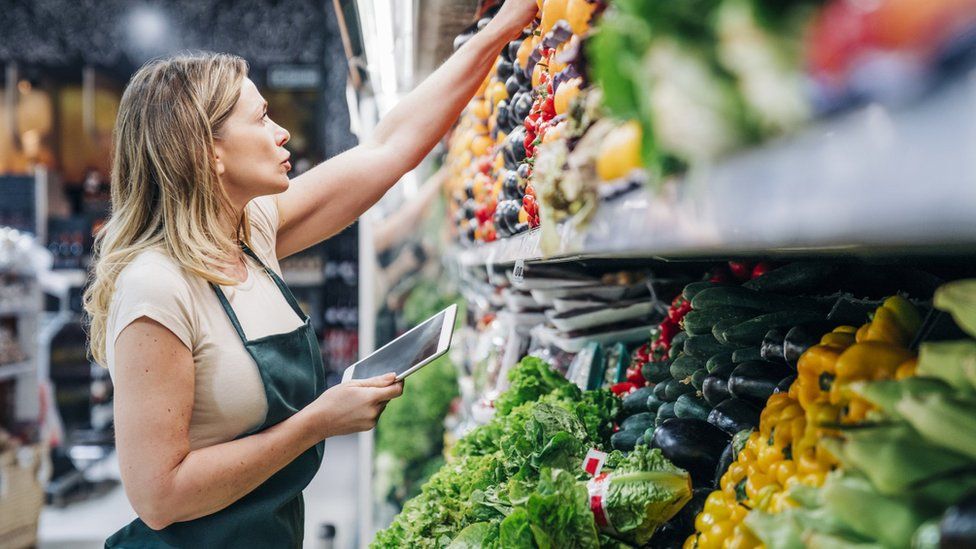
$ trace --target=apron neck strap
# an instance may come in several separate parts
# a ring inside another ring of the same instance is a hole
[[[278,288],[289,305],[298,317],[304,322],[308,320],[308,318],[300,307],[292,293],[274,271],[266,266],[246,244],[241,243],[242,250],[259,264],[263,270],[267,273]],[[243,342],[248,341],[238,317],[234,311],[224,293],[220,287],[210,281],[209,285],[213,288],[222,307],[229,318],[236,331]]]

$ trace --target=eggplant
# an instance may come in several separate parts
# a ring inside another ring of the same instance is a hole
[[[775,328],[768,331],[765,335],[760,348],[760,355],[762,359],[771,362],[785,362],[784,349],[784,342],[785,334],[780,330]]]
[[[702,390],[705,399],[710,405],[714,406],[731,397],[728,388],[728,379],[736,367],[731,362],[720,366],[710,373],[704,380]]]
[[[784,337],[783,346],[783,356],[785,361],[791,368],[796,369],[800,356],[808,349],[819,342],[823,335],[827,333],[832,329],[830,325],[826,323],[812,323],[814,324],[799,325],[789,330]]]
[[[736,366],[731,375],[728,382],[728,388],[731,395],[740,399],[751,402],[759,406],[764,406],[769,397],[773,394],[778,384],[785,378],[790,376],[793,372],[786,365],[760,361],[748,361]]]
[[[721,454],[730,439],[729,435],[708,422],[697,419],[683,418],[666,419],[655,431],[651,446],[660,449],[665,457],[677,466],[686,470],[691,475],[694,486],[710,486]]]
[[[514,104],[513,113],[520,121],[524,123],[525,118],[528,117],[531,112],[533,101],[532,92],[521,92]]]
[[[507,137],[503,149],[503,154],[506,168],[514,170],[526,157],[526,152],[524,142],[526,135],[524,126],[516,126]]]
[[[530,167],[528,163],[520,163],[516,171],[518,176],[523,182],[529,180],[530,171]],[[524,194],[524,185],[520,185],[522,193]]]
[[[746,402],[736,398],[730,398],[715,406],[708,416],[708,422],[731,436],[741,431],[758,428],[761,410]]]
[[[736,454],[734,446],[734,442],[730,440],[729,443],[723,451],[717,465],[714,476],[714,487],[719,490],[721,478],[735,460]]]
[[[708,496],[711,492],[711,488],[695,488],[692,493],[692,497],[671,520],[663,524],[645,546],[657,549],[681,549],[686,539],[693,534],[695,529],[694,524],[695,519],[702,511]]]
[[[503,58],[513,63],[517,58],[518,51],[522,44],[523,40],[519,39],[510,42],[503,50],[502,53]]]
[[[512,99],[513,105],[515,101],[516,94],[520,93],[521,85],[517,78],[511,71],[513,69],[510,69],[510,74],[503,78],[500,77],[505,83],[507,94],[508,92],[508,97]]]
[[[496,121],[496,127],[507,134],[511,132],[514,128],[509,123],[509,113],[510,107],[508,101],[503,99],[498,104],[494,110],[497,114]]]
[[[509,61],[503,58],[498,64],[496,71],[496,74],[499,80],[506,81],[506,86],[508,85],[507,82],[508,79],[513,76],[513,70],[514,72],[513,64]],[[518,84],[517,79],[514,83]]]
[[[790,388],[796,379],[795,375],[783,379],[775,388],[774,393],[788,393]]]
[[[514,73],[520,85],[522,90],[527,90],[531,88],[531,74],[526,72],[525,67],[520,66],[517,61],[513,63],[513,67]]]
[[[940,536],[940,549],[959,549],[976,547],[976,492],[971,492],[945,512],[939,526]]]
[[[519,185],[517,173],[513,170],[507,170],[503,177],[502,190],[504,197],[511,200],[521,199],[518,193],[518,187]]]
[[[646,546],[658,549],[681,549],[684,541],[694,531],[685,531],[680,529],[669,521],[665,523],[658,528],[648,542]]]

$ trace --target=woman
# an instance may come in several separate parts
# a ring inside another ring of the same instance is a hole
[[[306,317],[280,279],[278,260],[318,243],[349,225],[423,158],[449,128],[489,70],[499,50],[536,15],[536,0],[509,0],[491,22],[382,120],[370,140],[289,181],[288,132],[272,122],[242,59],[226,55],[181,56],[150,63],[135,74],[123,95],[116,126],[112,181],[113,216],[99,235],[95,276],[85,296],[92,356],[110,369],[115,387],[116,440],[124,488],[139,518],[106,541],[108,547],[301,547],[304,527],[301,492],[321,465],[324,438],[371,429],[385,404],[403,391],[392,376],[342,384],[325,392],[319,346]]]

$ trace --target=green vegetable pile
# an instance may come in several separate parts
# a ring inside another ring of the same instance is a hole
[[[443,453],[444,422],[453,401],[459,394],[455,367],[447,357],[442,357],[415,373],[408,382],[419,390],[406,390],[401,397],[390,402],[378,422],[376,444],[377,462],[381,464],[379,469],[386,473],[380,481],[389,500],[400,503],[420,492],[419,488],[429,475],[429,464]]]
[[[800,506],[777,516],[754,512],[745,519],[748,526],[769,548],[834,547],[894,548],[899,547],[976,547],[976,510],[971,503],[976,490],[976,340],[924,342],[920,349],[917,377],[886,381],[865,382],[853,385],[852,390],[874,404],[880,411],[869,417],[869,422],[846,429],[841,438],[821,441],[842,463],[844,468],[831,474],[823,488],[795,488],[790,495]],[[949,283],[935,293],[935,306],[948,312],[969,335],[976,337],[976,279]]]
[[[618,399],[606,391],[582,392],[539,359],[527,356],[510,373],[511,388],[500,397],[496,417],[460,440],[447,464],[430,478],[419,496],[407,502],[391,526],[377,535],[372,547],[541,547],[545,548],[610,547],[644,544],[658,526],[672,517],[692,495],[688,474],[669,463],[658,451],[642,447],[629,454],[612,452],[603,471],[612,471],[604,505],[617,532],[613,538],[599,531],[590,506],[582,460],[590,448],[607,449],[613,419],[619,410]]]

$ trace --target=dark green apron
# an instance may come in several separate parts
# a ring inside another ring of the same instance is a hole
[[[108,539],[105,546],[110,548],[235,547],[302,547],[304,531],[304,506],[302,493],[320,467],[324,446],[324,441],[309,449],[254,490],[226,508],[213,514],[189,521],[175,523],[159,531],[151,530],[142,520],[137,519]],[[264,430],[288,418],[318,397],[325,389],[324,370],[317,338],[308,318],[300,308],[292,293],[272,270],[267,268],[249,248],[242,246],[245,252],[257,261],[274,281],[295,313],[305,322],[295,331],[248,340],[237,317],[221,289],[211,284],[222,306],[246,348],[258,366],[268,402],[268,410],[264,423],[244,436]]]

